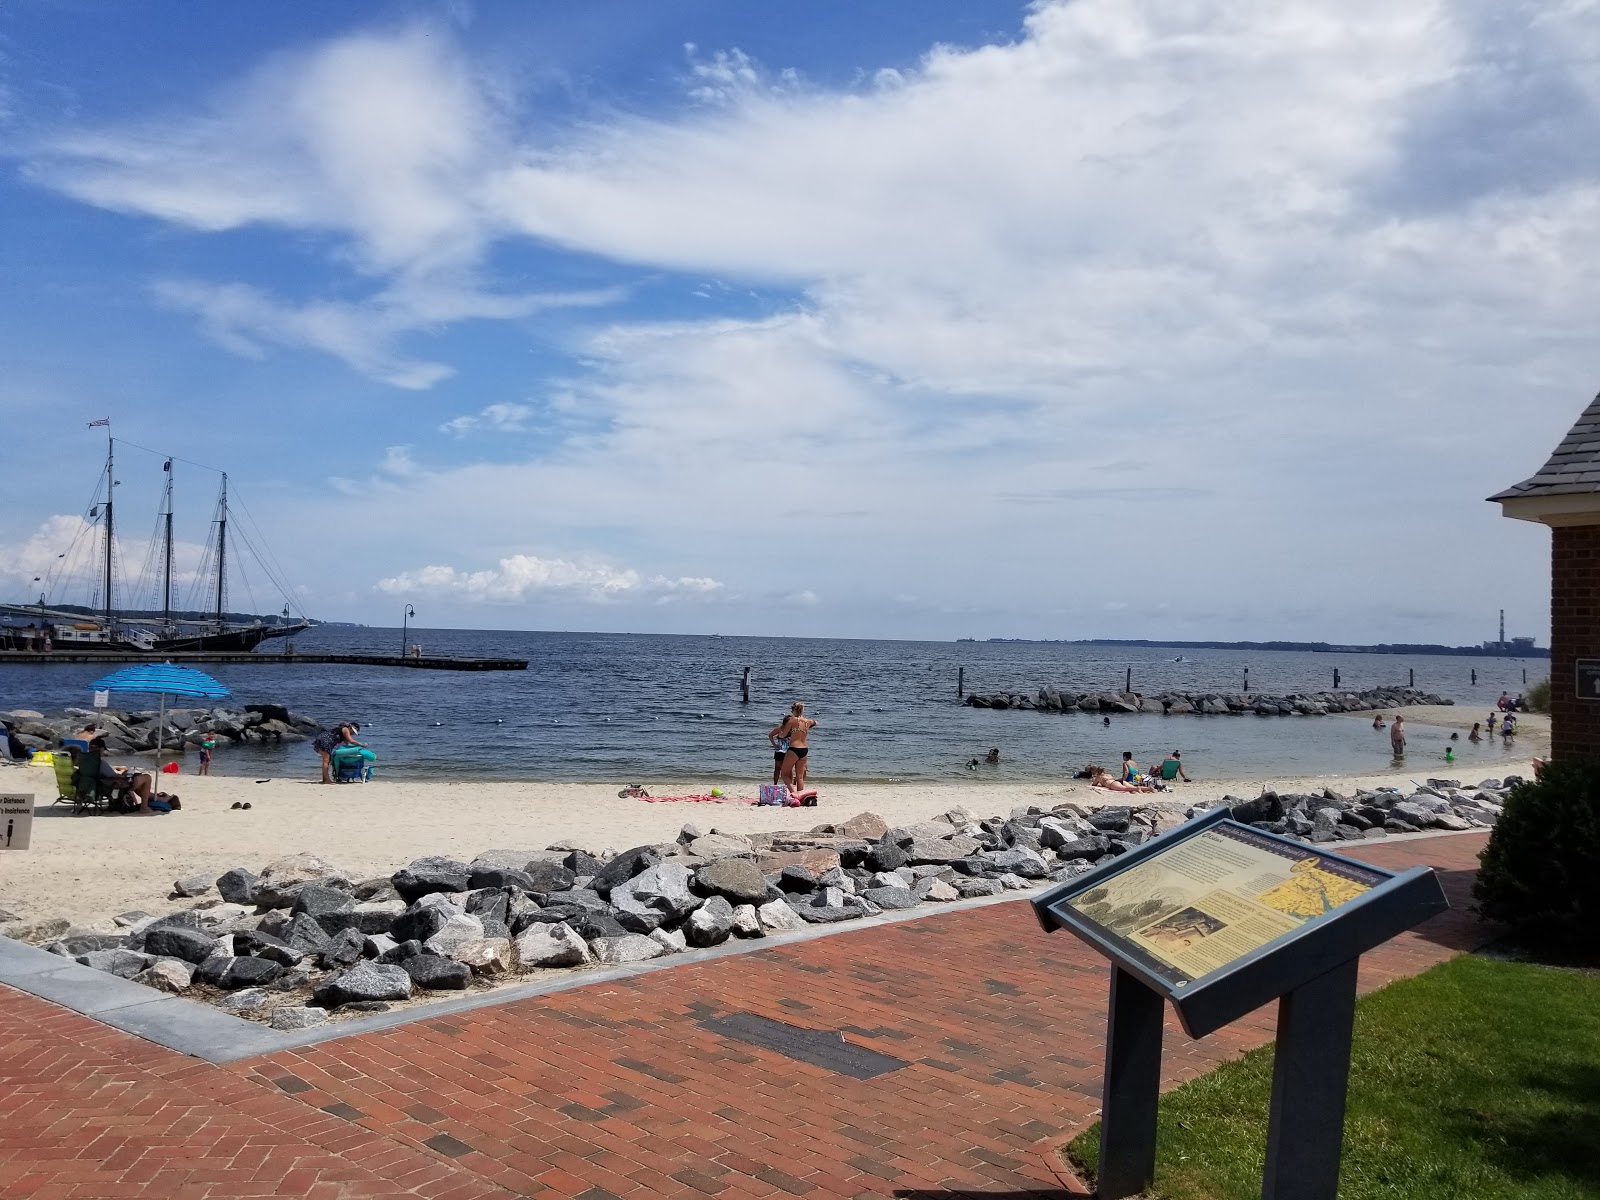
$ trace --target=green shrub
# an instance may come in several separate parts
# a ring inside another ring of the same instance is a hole
[[[1530,687],[1524,695],[1525,702],[1531,711],[1547,713],[1550,707],[1551,691],[1551,680],[1547,678]]]
[[[1592,946],[1600,943],[1600,764],[1552,762],[1544,768],[1541,780],[1519,783],[1510,793],[1482,856],[1474,892],[1484,917],[1510,924],[1534,938],[1570,939]]]

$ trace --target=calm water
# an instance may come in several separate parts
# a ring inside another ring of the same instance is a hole
[[[1002,765],[972,773],[987,780],[1057,778],[1092,759],[1110,765],[1127,748],[1142,762],[1180,748],[1191,775],[1267,780],[1299,774],[1388,770],[1388,737],[1351,718],[1117,716],[1108,730],[1097,715],[975,710],[955,703],[957,668],[965,666],[968,690],[1034,692],[1042,683],[1082,690],[1119,690],[1131,665],[1136,690],[1239,690],[1248,665],[1252,690],[1276,694],[1328,688],[1336,666],[1346,689],[1405,683],[1412,668],[1418,686],[1461,703],[1464,728],[1483,716],[1503,688],[1515,693],[1548,674],[1548,660],[1115,648],[1053,645],[420,630],[413,633],[428,653],[528,658],[527,672],[465,673],[312,665],[220,665],[210,669],[242,702],[275,701],[327,723],[342,717],[359,721],[384,777],[458,777],[750,784],[771,773],[765,733],[796,698],[821,723],[812,740],[812,779],[899,780],[966,778],[966,761],[993,745],[1002,749]],[[45,666],[0,665],[0,709],[87,706],[89,683],[108,668],[68,664]],[[219,750],[215,771],[229,774],[309,774],[317,770],[314,752],[304,747]],[[322,628],[295,640],[298,649],[398,653],[399,630]],[[1495,775],[1528,757],[1495,744],[1475,749],[1462,740],[1452,775]],[[1418,776],[1443,773],[1444,733],[1415,728],[1406,765]],[[753,667],[753,703],[739,703],[739,674]]]

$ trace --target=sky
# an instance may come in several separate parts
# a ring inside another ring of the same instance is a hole
[[[420,3],[338,0],[184,7],[141,0],[9,0],[0,19],[0,595],[73,600],[51,569],[82,529],[109,418],[119,440],[119,553],[131,599],[172,453],[181,573],[196,576],[221,468],[299,608],[313,617],[397,626],[408,602],[421,626],[867,637],[1111,637],[1480,642],[1505,607],[1509,632],[1548,637],[1548,531],[1503,516],[1482,498],[1535,472],[1600,385],[1600,5],[1593,0],[1039,0],[734,0]],[[285,600],[248,564],[229,603],[275,612]]]

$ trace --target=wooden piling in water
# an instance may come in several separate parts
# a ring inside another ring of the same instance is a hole
[[[958,667],[958,701],[964,697],[964,667]]]
[[[751,672],[751,667],[747,665],[743,670],[741,687],[742,697],[742,703],[748,704],[750,700]]]

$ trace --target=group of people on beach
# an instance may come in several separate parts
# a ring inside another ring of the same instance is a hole
[[[1131,751],[1123,751],[1119,773],[1115,776],[1097,764],[1089,764],[1075,776],[1088,779],[1093,787],[1115,792],[1150,793],[1165,789],[1165,783],[1175,778],[1187,782],[1192,782],[1183,765],[1180,751],[1174,749],[1163,761],[1147,773],[1141,770]]]
[[[792,796],[799,796],[805,789],[809,750],[808,739],[810,732],[819,724],[813,719],[805,716],[803,702],[795,702],[791,708],[769,732],[768,737],[773,750],[773,784],[784,784]]]

